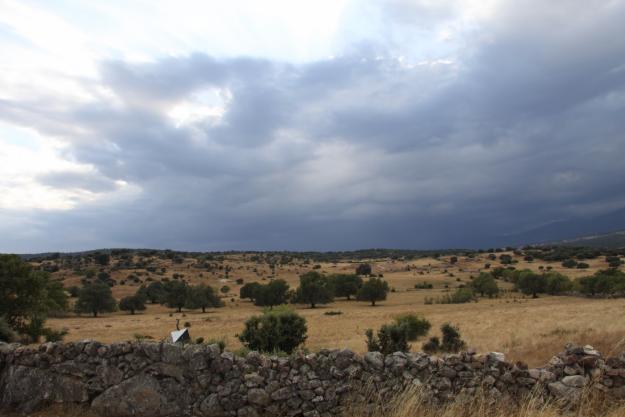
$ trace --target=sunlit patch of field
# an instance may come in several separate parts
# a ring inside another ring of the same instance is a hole
[[[309,330],[306,347],[312,350],[335,347],[352,349],[361,353],[365,350],[364,333],[367,328],[376,328],[402,313],[411,312],[424,315],[433,325],[431,335],[437,335],[441,324],[448,322],[458,326],[468,345],[480,351],[503,351],[511,360],[523,360],[532,365],[541,365],[570,341],[593,344],[604,351],[620,344],[625,351],[625,299],[595,299],[561,296],[542,296],[535,300],[511,291],[511,284],[498,282],[506,291],[497,299],[482,298],[478,303],[458,304],[425,304],[426,297],[438,297],[466,282],[483,270],[485,262],[497,267],[500,262],[486,260],[486,253],[474,259],[461,257],[456,264],[450,264],[448,258],[426,258],[413,261],[371,260],[375,273],[382,273],[393,289],[387,300],[374,307],[362,302],[337,299],[334,303],[314,309],[303,306],[295,307],[307,320]],[[218,289],[224,285],[231,287],[229,293],[223,297],[226,307],[207,311],[184,311],[180,313],[161,305],[149,305],[146,311],[135,315],[119,312],[96,318],[70,315],[64,318],[52,318],[47,322],[54,328],[67,328],[69,332],[65,340],[95,339],[105,342],[131,340],[139,336],[148,336],[158,340],[163,339],[175,328],[176,318],[191,324],[190,332],[193,338],[225,339],[229,350],[241,347],[236,335],[242,331],[246,318],[263,310],[246,300],[239,300],[237,280],[266,282],[272,274],[270,267],[234,257],[223,263],[232,267],[227,280],[222,270],[210,272],[195,268],[190,261],[175,265],[163,260],[159,266],[166,267],[168,278],[174,273],[182,274],[190,284],[206,283]],[[590,268],[585,270],[562,268],[559,263],[527,262],[518,257],[517,269],[527,268],[538,271],[539,265],[548,266],[573,278],[590,274],[606,266],[604,259],[589,260]],[[300,264],[279,266],[274,273],[276,277],[284,279],[294,288],[298,286],[298,276],[314,267]],[[321,264],[319,270],[328,273],[352,273],[357,264],[349,262]],[[140,284],[127,281],[126,285],[116,285],[112,291],[117,298],[133,294]],[[54,275],[64,277],[66,285],[78,285],[81,279],[62,270]],[[145,271],[123,270],[113,272],[112,276],[119,281],[132,273]],[[423,282],[432,283],[435,288],[428,290],[416,290],[413,285]],[[413,343],[413,350],[419,349],[423,340]],[[329,311],[341,311],[340,315],[325,315]]]

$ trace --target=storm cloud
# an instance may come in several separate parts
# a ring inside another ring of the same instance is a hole
[[[147,247],[201,250],[242,249],[332,250],[371,247],[421,248],[489,246],[506,236],[561,219],[602,214],[625,206],[625,1],[500,3],[480,25],[465,32],[448,59],[405,59],[396,36],[359,41],[333,57],[301,62],[249,56],[218,57],[204,51],[137,62],[120,58],[98,61],[95,80],[76,77],[72,81],[94,94],[86,101],[61,94],[28,98],[0,97],[0,119],[9,124],[28,127],[63,144],[58,151],[65,160],[88,167],[88,172],[59,168],[35,177],[35,182],[52,190],[72,189],[82,197],[66,210],[0,208],[0,251],[78,250],[99,247]],[[376,10],[395,33],[425,29],[453,16],[454,7],[428,7],[426,3],[390,2]]]

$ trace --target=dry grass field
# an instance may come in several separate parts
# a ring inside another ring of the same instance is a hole
[[[499,261],[487,260],[487,254],[480,254],[474,258],[460,256],[454,265],[448,257],[426,258],[410,261],[370,259],[374,273],[383,275],[393,290],[385,301],[372,308],[368,303],[338,299],[333,303],[313,309],[303,306],[294,307],[307,319],[308,337],[306,348],[312,350],[335,347],[352,349],[361,353],[365,350],[364,333],[367,328],[376,328],[402,313],[408,312],[422,314],[433,324],[431,335],[437,335],[441,323],[450,322],[458,327],[469,346],[481,351],[503,351],[509,359],[526,361],[531,365],[542,365],[568,341],[592,344],[604,353],[625,348],[625,299],[596,299],[562,296],[544,296],[534,299],[512,291],[511,284],[499,283],[506,291],[500,297],[464,304],[425,304],[425,297],[437,297],[478,275],[486,262],[498,267]],[[117,299],[134,293],[141,283],[126,279],[129,274],[136,274],[145,283],[147,275],[155,280],[181,273],[190,284],[205,283],[218,289],[227,284],[231,291],[223,297],[226,307],[202,312],[198,310],[179,313],[160,305],[149,305],[146,311],[133,315],[123,312],[105,314],[97,318],[70,314],[66,317],[49,319],[48,324],[55,329],[68,328],[66,340],[95,339],[105,342],[131,340],[139,336],[148,336],[157,340],[165,338],[175,327],[176,318],[189,323],[191,336],[207,339],[225,339],[228,349],[235,350],[241,346],[236,336],[243,328],[244,321],[252,315],[260,313],[262,309],[238,297],[240,287],[235,280],[266,282],[272,272],[267,264],[254,262],[249,255],[232,254],[220,264],[230,269],[227,279],[222,269],[208,271],[195,266],[196,259],[185,259],[181,264],[159,259],[150,260],[157,266],[158,275],[139,269],[112,270],[111,276],[119,282],[125,280],[126,284],[113,286],[113,294]],[[562,268],[559,262],[549,263],[537,260],[529,262],[509,252],[518,262],[516,269],[528,268],[539,272],[539,266],[548,266],[573,278],[588,275],[607,266],[603,257],[588,261],[590,268],[583,270]],[[286,280],[292,288],[297,288],[299,275],[313,268],[313,264],[296,263],[276,267],[275,276]],[[353,273],[358,262],[320,263],[318,270],[327,273]],[[53,274],[67,286],[80,285],[80,277],[72,274],[70,270],[63,269]],[[421,282],[433,283],[434,289],[416,290],[414,285]],[[413,343],[412,350],[419,349],[422,341]],[[340,315],[325,315],[330,311],[341,311]],[[167,270],[160,276],[162,267]]]

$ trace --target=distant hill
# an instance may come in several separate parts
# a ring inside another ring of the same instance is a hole
[[[559,246],[577,246],[614,249],[625,248],[625,230],[621,230],[610,233],[592,236],[587,236],[559,241],[550,243]]]
[[[572,219],[555,222],[517,234],[504,237],[503,240],[510,245],[536,244],[557,242],[564,241],[573,241],[579,239],[589,239],[588,242],[597,237],[616,234],[615,239],[620,239],[620,235],[615,231],[621,231],[625,230],[625,207],[613,212],[599,216]]]

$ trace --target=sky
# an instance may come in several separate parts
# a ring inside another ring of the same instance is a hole
[[[22,253],[83,250],[108,247],[169,248],[183,250],[344,250],[375,247],[409,248],[487,247],[500,238],[564,219],[601,215],[625,207],[625,0],[478,0],[156,1],[0,0],[0,251]]]

